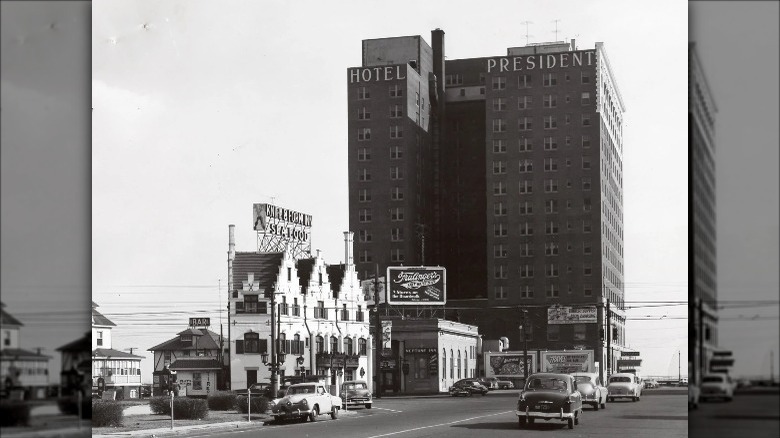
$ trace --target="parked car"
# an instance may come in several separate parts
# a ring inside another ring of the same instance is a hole
[[[727,401],[731,401],[733,398],[735,386],[729,375],[722,373],[711,373],[702,376],[700,387],[700,400],[705,401],[715,399],[719,399]]]
[[[638,376],[630,373],[617,373],[610,376],[607,387],[608,391],[608,401],[611,402],[618,398],[628,398],[635,402],[640,401],[642,388],[641,381]]]
[[[659,383],[654,379],[648,379],[644,380],[644,388],[647,389],[654,389],[659,387]]]
[[[140,387],[140,397],[143,398],[147,398],[152,397],[152,385],[150,384],[145,384]]]
[[[514,389],[514,384],[512,381],[506,380],[498,380],[498,389]]]
[[[488,393],[489,389],[477,381],[472,379],[463,379],[456,382],[450,387],[448,392],[452,396],[458,396],[462,395],[466,396],[470,396],[474,394],[480,394],[483,396]]]
[[[341,386],[340,396],[342,401],[343,406],[347,407],[352,406],[362,405],[367,409],[372,409],[372,395],[365,381],[345,381]]]
[[[484,386],[489,390],[492,390],[499,389],[498,380],[496,377],[482,377],[477,379],[477,381]]]
[[[750,379],[744,378],[742,378],[737,380],[737,389],[746,388],[752,386],[752,381],[751,383]]]
[[[582,397],[577,388],[575,379],[569,374],[537,373],[529,376],[527,383],[520,393],[517,405],[516,414],[518,418],[519,427],[523,428],[537,419],[567,421],[569,430],[579,423],[582,412]]]
[[[582,403],[589,405],[595,409],[593,410],[599,410],[599,408],[606,409],[606,406],[608,394],[608,389],[601,384],[598,373],[576,372],[571,374],[575,379],[578,389],[582,396]]]
[[[287,390],[285,396],[279,399],[275,399],[270,402],[271,415],[274,417],[274,421],[293,419],[304,421],[308,419],[313,422],[316,421],[318,416],[322,414],[330,414],[332,419],[337,419],[339,411],[342,407],[342,403],[341,398],[331,395],[322,383],[301,383],[292,385]]]
[[[697,409],[699,404],[700,396],[700,390],[698,386],[694,384],[690,384],[688,387],[688,409]]]

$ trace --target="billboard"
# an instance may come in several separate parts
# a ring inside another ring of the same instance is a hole
[[[594,357],[593,350],[578,350],[576,351],[547,351],[541,352],[541,372],[545,372],[569,374],[575,372],[597,372],[594,362]]]
[[[548,324],[570,324],[593,323],[597,323],[597,311],[596,306],[552,306],[548,308]]]
[[[311,238],[312,216],[307,214],[276,206],[272,204],[261,203],[253,205],[253,228],[258,234],[258,252],[280,252],[289,250],[294,259],[310,256],[311,248]]]
[[[523,352],[492,352],[490,353],[485,353],[485,377],[505,377],[524,378]],[[528,352],[527,360],[529,373],[535,373],[536,352]]]
[[[442,267],[387,267],[387,279],[388,303],[392,305],[444,305],[446,301],[446,269]]]

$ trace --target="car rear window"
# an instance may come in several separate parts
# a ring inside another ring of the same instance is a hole
[[[720,383],[724,381],[723,377],[719,376],[704,376],[702,380],[703,382],[712,383]]]
[[[611,377],[609,380],[610,383],[619,382],[624,382],[629,383],[633,380],[630,377],[618,376],[614,377]]]
[[[562,390],[562,391],[567,389],[567,385],[566,381],[559,378],[549,377],[543,378],[534,378],[529,381],[526,387],[527,390]]]

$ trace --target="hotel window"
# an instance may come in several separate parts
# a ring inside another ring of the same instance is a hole
[[[359,109],[358,110],[358,119],[361,120],[369,120],[371,119],[371,115],[368,109],[364,107],[363,107]]]
[[[528,236],[533,235],[533,224],[528,222],[524,222],[519,224],[519,234],[522,236]]]
[[[518,119],[518,129],[521,131],[525,131],[532,130],[533,125],[532,121],[533,121],[532,117],[522,117]]]
[[[532,143],[530,139],[526,138],[521,138],[518,140],[519,152],[528,152],[532,151]]]
[[[592,287],[588,285],[586,285],[585,287],[584,285],[583,294],[585,296],[592,296]]]
[[[370,161],[371,157],[370,150],[366,148],[359,148],[358,151],[358,161]]]
[[[371,222],[372,218],[372,213],[371,209],[360,209],[359,212],[359,222],[364,223],[366,223]]]
[[[364,250],[359,253],[359,262],[362,263],[367,263],[372,262],[373,258],[368,250]]]
[[[521,243],[519,246],[520,252],[520,256],[523,257],[533,257],[533,247],[531,244],[527,243]]]
[[[589,212],[592,210],[592,206],[591,201],[589,198],[585,198],[583,202],[583,209],[585,212]]]
[[[547,333],[547,340],[550,341],[555,341],[559,340],[559,327],[558,325],[548,324]]]
[[[391,126],[390,129],[390,137],[391,139],[402,138],[403,136],[403,131],[400,126]]]
[[[532,215],[533,213],[533,204],[532,202],[524,201],[526,202],[521,202],[519,205],[519,215]]]
[[[592,265],[589,263],[585,263],[583,266],[583,275],[587,276],[591,276],[592,274]]]
[[[415,99],[415,103],[419,108],[420,104],[420,94],[421,93],[417,92],[414,94],[416,95]]]
[[[503,265],[498,265],[494,267],[494,278],[497,279],[506,279],[507,277],[506,267]]]
[[[391,190],[391,197],[390,195],[391,200],[395,201],[399,201],[404,199],[404,195],[402,189],[399,187],[393,187]]]
[[[501,202],[496,202],[498,203],[494,203],[494,216],[506,216],[507,212],[507,209],[505,205]]]
[[[565,97],[565,103],[567,103],[567,104],[571,102],[571,98],[569,94],[566,94]]]
[[[391,221],[403,221],[404,219],[404,209],[401,207],[396,207],[391,209]]]
[[[520,181],[519,186],[519,193],[522,194],[529,194],[533,193],[533,186],[532,181],[528,180],[523,180],[525,181]]]
[[[590,93],[588,92],[583,92],[581,95],[581,104],[584,105],[589,105],[590,103]]]
[[[555,256],[559,254],[559,246],[557,243],[553,242],[549,242],[545,244],[545,254],[548,256]]]
[[[543,104],[544,108],[553,108],[557,107],[557,96],[555,95],[544,95],[543,100]]]
[[[544,74],[543,75],[543,85],[544,87],[548,87],[557,85],[557,78],[555,74],[551,73],[546,73]]]
[[[493,110],[494,111],[502,111],[506,110],[506,99],[504,98],[495,98],[492,100]]]
[[[401,105],[392,105],[390,108],[390,118],[398,118],[402,117],[403,113],[402,112]]]
[[[571,144],[571,136],[565,136],[565,146],[570,146]]]
[[[494,182],[493,185],[493,193],[495,196],[499,196],[507,194],[506,193],[506,186],[504,182],[500,181],[498,182]]]
[[[403,151],[401,147],[399,146],[391,146],[390,149],[390,159],[401,159],[403,156]]]
[[[392,228],[391,231],[391,241],[396,242],[403,241],[404,234],[403,233],[403,229],[401,228]]]
[[[495,90],[504,90],[506,87],[506,78],[503,76],[497,76],[492,78],[492,89]]]
[[[519,97],[518,98],[518,109],[520,110],[530,109],[533,102],[532,96],[521,96]]]
[[[389,91],[390,97],[399,97],[403,96],[403,89],[401,86],[397,85],[394,85],[390,86]]]
[[[358,131],[358,141],[362,141],[369,140],[371,137],[371,129],[369,128],[359,128]]]
[[[494,223],[494,237],[503,237],[507,236],[508,232],[508,231],[505,224],[501,223]]]
[[[494,139],[492,140],[493,152],[496,153],[505,153],[506,151],[506,141],[502,139]]]
[[[545,225],[545,231],[546,235],[557,235],[559,230],[558,222],[554,222],[550,221],[552,222],[547,222]]]
[[[591,225],[590,221],[583,221],[583,233],[591,233],[592,229],[592,225]]]
[[[545,201],[545,213],[551,214],[552,213],[558,213],[558,204],[557,200],[551,199],[549,199]]]
[[[544,171],[547,172],[552,172],[557,171],[558,167],[557,165],[557,161],[553,158],[545,158],[544,161]]]
[[[503,287],[504,286],[494,286],[494,295],[495,299],[505,299],[507,298],[507,294]]]
[[[550,265],[546,265],[546,276],[549,277],[557,277],[559,273],[558,265],[556,264],[548,264]]]
[[[546,179],[544,183],[545,187],[544,189],[546,193],[554,193],[558,192],[558,184],[556,179]]]
[[[583,254],[586,255],[591,255],[592,253],[592,247],[590,243],[588,242],[584,242],[583,245]]]
[[[492,126],[493,132],[506,132],[506,122],[502,119],[494,119],[492,122]]]
[[[529,285],[525,285],[520,287],[520,298],[533,298],[533,287]]]
[[[523,160],[519,160],[519,173],[529,173],[533,171],[533,160],[527,159]]]
[[[494,250],[494,258],[506,258],[507,256],[507,250],[504,244],[498,244],[493,246]]]
[[[571,114],[565,114],[565,124],[567,124],[567,125],[571,123]]]
[[[532,76],[528,74],[526,74],[518,76],[518,88],[530,88],[532,85]]]
[[[590,83],[590,73],[586,71],[582,71],[581,74],[581,83],[583,84]]]
[[[582,125],[583,127],[588,126],[590,126],[590,115],[588,114],[583,114],[582,117]]]
[[[392,249],[391,252],[391,261],[394,262],[404,262],[405,256],[404,258],[404,253],[402,249]]]
[[[550,151],[551,150],[557,150],[557,143],[554,137],[545,137],[544,140],[544,150]]]
[[[371,194],[370,190],[366,189],[359,189],[358,196],[359,203],[360,202],[370,202],[371,200]]]
[[[525,265],[520,265],[519,270],[521,279],[522,278],[533,278],[534,268],[533,270],[533,265],[527,264],[523,264]]]
[[[546,296],[549,298],[554,298],[559,297],[559,288],[553,283],[551,283],[547,285],[546,292]]]
[[[590,137],[587,135],[583,135],[581,138],[582,149],[583,148],[589,148],[591,143],[590,141]]]
[[[582,159],[582,168],[585,169],[590,169],[591,167],[590,158],[584,157]]]
[[[557,121],[555,116],[545,116],[544,119],[544,129],[557,129]]]
[[[103,332],[101,331],[97,331],[96,334],[97,334],[96,345],[98,346],[102,346],[103,344]],[[5,346],[10,345],[10,332],[6,330],[5,334],[6,334],[4,342]]]
[[[367,340],[363,338],[359,338],[361,339],[358,339],[358,349],[359,355],[363,356],[367,355]]]
[[[493,161],[493,174],[502,174],[506,173],[506,163],[503,161]]]
[[[586,340],[586,326],[583,324],[576,324],[573,326],[574,330],[574,335],[573,339],[576,341],[581,341]]]
[[[358,238],[360,242],[371,242],[372,240],[372,236],[369,230],[362,229],[358,231]]]
[[[390,168],[390,179],[393,180],[399,180],[403,179],[403,169],[397,166],[394,166]]]
[[[362,100],[371,98],[370,97],[370,93],[368,88],[366,87],[358,87],[358,99]]]

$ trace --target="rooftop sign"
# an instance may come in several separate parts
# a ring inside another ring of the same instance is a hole
[[[312,216],[310,215],[269,204],[253,204],[253,219],[254,229],[259,235],[259,252],[272,252],[290,250],[295,259],[308,256],[311,248],[311,236]]]
[[[586,51],[577,51],[519,56],[515,56],[492,58],[486,60],[487,73],[498,73],[516,71],[543,70],[547,69],[589,66],[595,64],[595,50],[590,50]]]
[[[387,280],[388,303],[392,305],[444,305],[446,301],[446,269],[442,267],[387,267]]]

